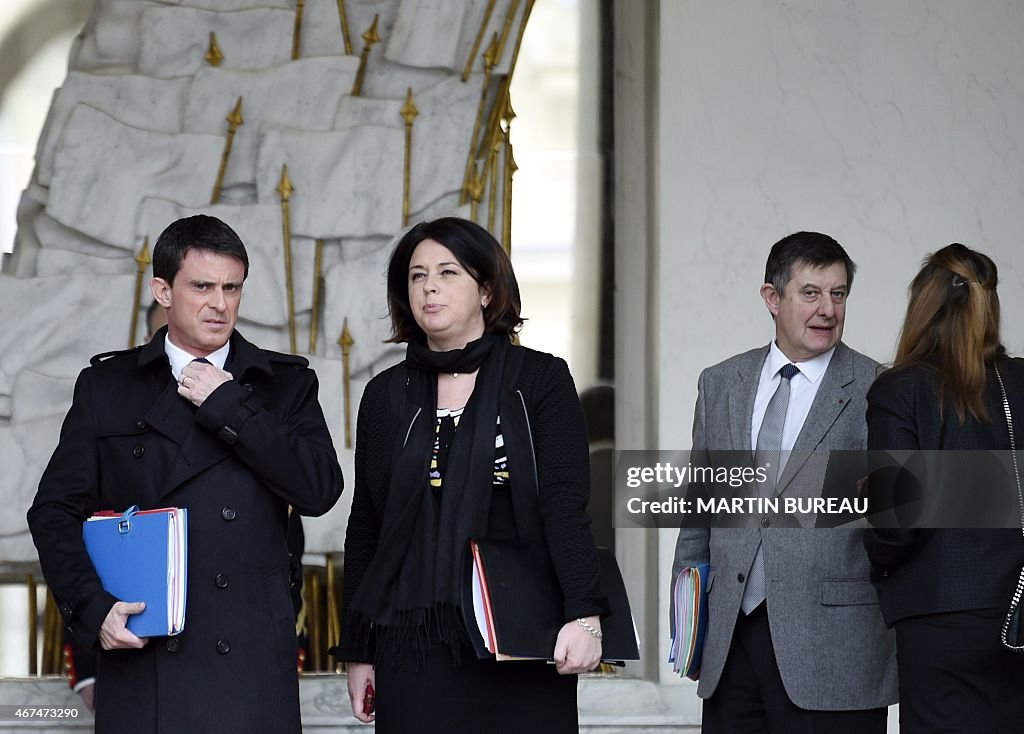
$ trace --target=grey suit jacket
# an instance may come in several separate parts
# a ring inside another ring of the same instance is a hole
[[[677,541],[672,580],[682,567],[710,561],[712,569],[709,584],[709,622],[697,695],[705,699],[715,692],[725,664],[740,606],[744,584],[760,540],[764,549],[769,623],[780,674],[789,698],[800,708],[815,710],[850,710],[882,707],[896,702],[895,643],[880,614],[877,596],[869,580],[869,563],[862,545],[863,528],[716,528],[704,529],[681,528]],[[776,488],[779,496],[819,496],[828,451],[866,448],[865,395],[876,374],[877,362],[839,343]],[[769,349],[765,346],[731,358],[702,372],[699,381],[693,431],[693,462],[715,460],[708,450],[751,450],[752,412],[760,371]]]

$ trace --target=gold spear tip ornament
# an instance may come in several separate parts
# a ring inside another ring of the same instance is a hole
[[[517,117],[512,105],[510,90],[508,87],[506,90],[506,95],[503,106],[503,118],[506,122],[508,124]]]
[[[217,41],[216,33],[211,30],[208,50],[204,56],[205,60],[213,67],[219,67],[224,58],[223,54],[219,48]]]
[[[139,252],[135,258],[134,258],[140,274],[145,272],[147,267],[151,264],[151,258],[149,250],[148,237],[147,235]]]
[[[412,125],[415,118],[418,114],[418,111],[414,103],[412,88],[408,86],[407,91],[407,96],[404,104],[401,109],[401,113],[406,125]]]
[[[343,328],[342,333],[337,342],[342,350],[342,357],[343,375],[345,444],[346,448],[352,448],[351,403],[350,358],[350,351],[354,341],[349,330],[347,316],[343,321]]]
[[[288,175],[287,165],[285,164],[282,168],[282,174],[276,190],[280,195],[281,200],[284,202],[288,202],[291,195],[295,190]]]
[[[497,58],[499,41],[499,37],[497,32],[492,33],[492,40],[488,47],[484,53],[485,71],[490,72],[497,63]]]
[[[348,356],[351,348],[354,344],[354,340],[349,329],[347,316],[343,321],[343,331],[337,342],[341,348],[343,355]]]
[[[378,32],[379,14],[376,14],[370,28],[361,36],[364,41],[364,47],[360,57],[360,61],[350,96],[357,97],[362,96],[362,88],[365,76],[368,61],[372,48],[380,39]]]
[[[475,175],[470,186],[470,195],[474,202],[480,202],[485,188],[485,179],[486,173],[480,170],[479,175]]]
[[[239,95],[235,106],[231,113],[225,118],[229,125],[229,131],[233,132],[244,123],[242,112],[243,104],[243,97]]]
[[[216,179],[211,197],[211,204],[215,204],[220,202],[222,186],[233,144],[233,139],[238,127],[244,123],[242,113],[243,97],[239,96],[233,110],[225,119],[228,124],[228,128]]]
[[[367,48],[370,48],[380,41],[378,30],[379,18],[379,14],[375,14],[371,27],[365,32],[361,36],[365,43]]]

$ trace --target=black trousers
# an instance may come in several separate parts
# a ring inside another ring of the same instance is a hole
[[[887,708],[847,711],[815,711],[798,708],[787,695],[779,672],[769,627],[766,605],[762,604],[749,615],[740,614],[722,675],[714,694],[703,703],[702,734],[885,734]]]
[[[1024,730],[1024,654],[1004,650],[998,638],[1006,610],[995,608],[926,615],[904,619],[895,624],[899,673],[900,734],[1018,734]]]

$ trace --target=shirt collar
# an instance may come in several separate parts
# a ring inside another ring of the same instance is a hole
[[[182,368],[196,359],[194,355],[190,354],[173,343],[167,334],[164,340],[164,350],[170,363],[173,377],[176,381],[180,381]],[[230,340],[217,350],[205,356],[207,360],[219,369],[223,370],[230,350]]]
[[[778,347],[774,339],[771,343],[767,360],[768,374],[772,380],[782,367],[791,363],[797,366],[801,374],[813,384],[817,383],[823,376],[835,351],[835,347],[822,354],[816,356],[809,360],[802,362],[792,362]]]

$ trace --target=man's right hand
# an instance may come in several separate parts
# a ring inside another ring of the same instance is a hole
[[[118,601],[113,606],[108,613],[99,632],[99,638],[102,649],[106,650],[125,649],[138,649],[144,647],[149,638],[139,638],[126,627],[130,615],[141,613],[145,608],[145,602],[129,603]]]
[[[372,713],[368,714],[364,712],[364,703],[367,686],[375,683],[374,665],[367,663],[347,663],[346,668],[349,695],[354,717],[365,723],[373,722],[376,716]]]

